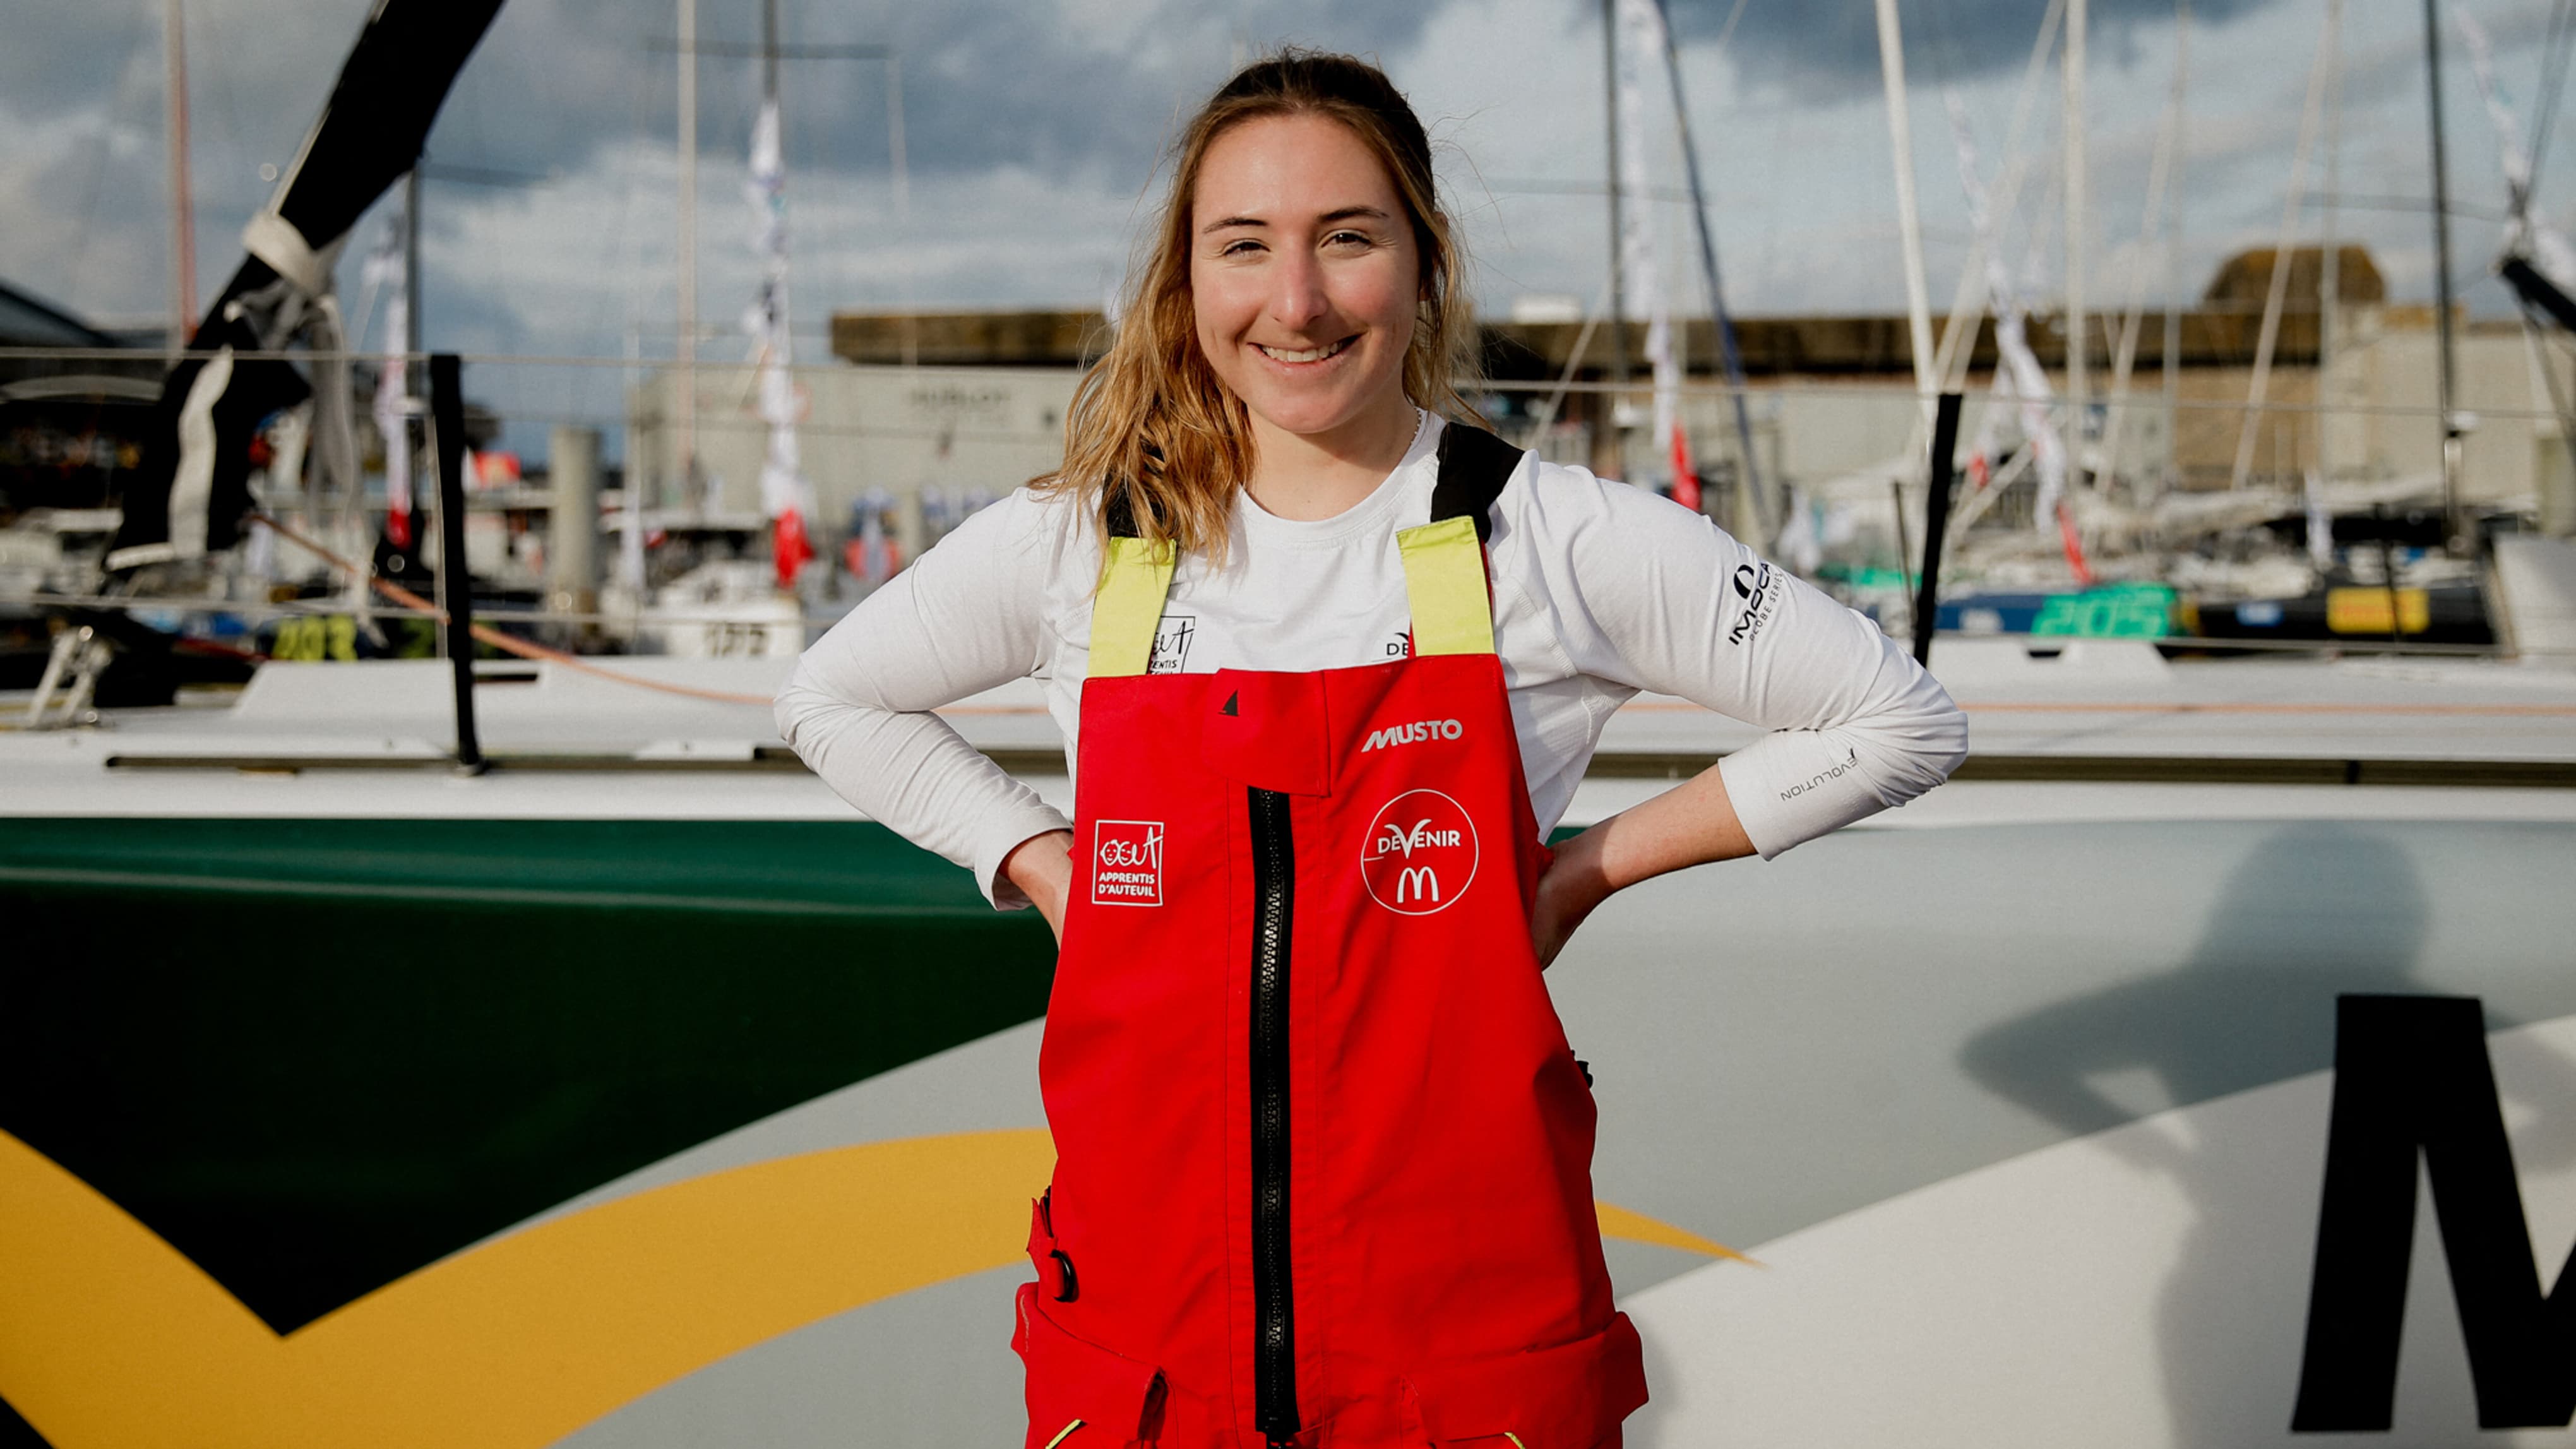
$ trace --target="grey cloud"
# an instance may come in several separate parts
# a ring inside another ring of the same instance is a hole
[[[1794,89],[1821,99],[1841,96],[1878,85],[1879,57],[1873,0],[1747,0],[1731,40],[1739,74],[1771,88]],[[1953,83],[2022,65],[2046,10],[2045,0],[1932,0],[1903,6],[1909,80]],[[2175,13],[2171,0],[2094,0],[2088,10],[2087,44],[2109,57],[2123,57],[2140,28],[2169,26]],[[1676,36],[1685,41],[1714,39],[1734,9],[1736,0],[1668,0]],[[2272,4],[2276,0],[2195,0],[2194,15],[2198,25],[2221,24]]]
[[[1006,163],[1058,170],[1104,164],[1127,170],[1150,164],[1178,112],[1219,81],[1232,55],[1292,40],[1366,52],[1398,49],[1419,33],[1426,8],[1345,0],[1303,4],[1258,0],[1224,11],[1180,0],[1116,11],[1041,0],[961,0],[929,6],[866,0],[797,4],[783,6],[782,31],[790,44],[890,44],[902,54],[909,163],[920,172],[975,171]],[[671,7],[612,0],[512,0],[465,74],[431,141],[434,156],[453,163],[535,173],[579,165],[600,146],[635,136],[668,137],[676,124],[675,57],[652,46],[673,34]],[[887,166],[884,72],[876,62],[808,59],[785,62],[791,165],[876,173]],[[749,58],[709,54],[700,59],[701,146],[739,147],[756,103],[759,65]],[[710,0],[699,8],[701,40],[741,45],[758,39],[758,7],[747,0]]]

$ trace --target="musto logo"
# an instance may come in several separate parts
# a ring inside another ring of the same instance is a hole
[[[1397,796],[1378,812],[1364,839],[1360,867],[1366,887],[1377,904],[1404,915],[1427,915],[1446,908],[1466,892],[1474,877],[1479,857],[1475,827],[1465,810],[1450,797],[1436,790],[1416,789]]]
[[[1161,822],[1102,820],[1095,823],[1094,867],[1092,900],[1095,905],[1157,906],[1163,903],[1162,878],[1164,827]]]

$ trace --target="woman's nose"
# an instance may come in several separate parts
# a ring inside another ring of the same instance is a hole
[[[1330,308],[1323,271],[1317,259],[1310,255],[1290,253],[1281,258],[1281,264],[1273,270],[1270,309],[1274,321],[1289,327],[1301,328],[1325,314]]]

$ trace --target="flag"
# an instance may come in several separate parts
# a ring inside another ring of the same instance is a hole
[[[1655,0],[1617,0],[1618,32],[1616,76],[1618,124],[1622,133],[1620,184],[1632,200],[1622,213],[1621,260],[1630,297],[1616,301],[1624,310],[1644,312],[1648,320],[1645,348],[1653,376],[1652,439],[1672,459],[1671,493],[1676,500],[1697,509],[1699,489],[1678,407],[1681,370],[1675,349],[1670,310],[1653,234],[1652,215],[1645,203],[1649,182],[1645,144],[1643,73],[1648,58],[1662,55],[1666,44],[1663,16]]]
[[[379,374],[371,415],[383,440],[387,510],[385,534],[395,549],[407,552],[414,548],[414,505],[411,488],[412,449],[409,430],[408,364],[407,347],[410,328],[406,244],[407,220],[401,203],[387,215],[383,237],[364,263],[364,280],[388,295]]]
[[[814,557],[806,522],[815,507],[810,483],[804,478],[795,426],[799,410],[792,377],[783,155],[778,104],[774,97],[764,101],[755,124],[746,192],[758,220],[751,237],[762,266],[760,289],[742,320],[756,341],[758,414],[768,427],[767,446],[759,481],[763,512],[773,523],[773,557],[779,588],[791,590],[804,563]]]

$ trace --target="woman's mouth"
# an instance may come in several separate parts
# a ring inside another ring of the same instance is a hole
[[[1349,347],[1357,338],[1347,337],[1329,344],[1308,349],[1293,349],[1256,343],[1252,344],[1267,357],[1278,362],[1290,364],[1310,364],[1320,362],[1338,355]]]

